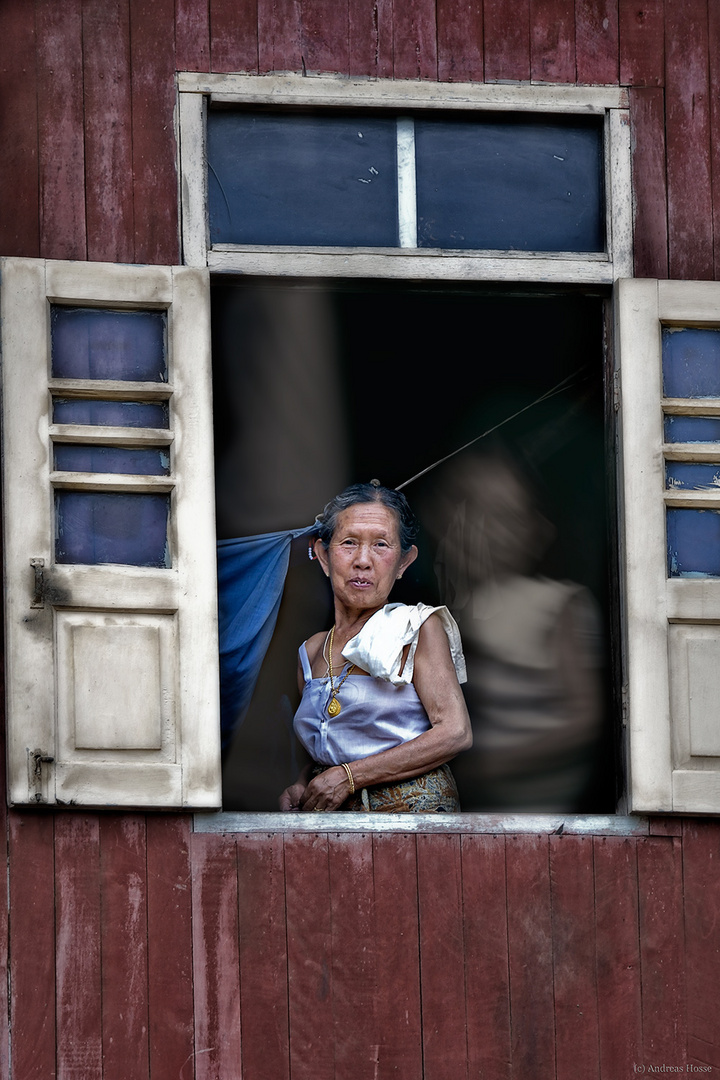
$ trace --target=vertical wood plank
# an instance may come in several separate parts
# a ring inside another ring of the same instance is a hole
[[[666,112],[668,191],[669,277],[684,279],[705,279],[713,277],[714,269],[711,223],[712,211],[710,165],[710,130],[707,5],[705,0],[666,0]]]
[[[332,930],[332,988],[335,1043],[335,1067],[337,1076],[347,1076],[359,1080],[374,1080],[379,1070],[380,1046],[375,1008],[376,1000],[376,944],[375,940],[372,836],[368,834],[337,834],[329,837],[329,864]]]
[[[57,1075],[59,1079],[101,1076],[103,1067],[102,1024],[99,821],[97,814],[57,814],[55,822],[56,942]]]
[[[649,837],[638,840],[639,919],[641,959],[643,1060],[647,1065],[679,1062],[684,1059],[686,1043],[685,986],[685,966],[682,887],[682,841],[678,838]]]
[[[531,78],[536,81],[574,83],[576,79],[575,50],[575,29],[574,0],[531,0],[530,17]]]
[[[205,72],[210,70],[210,29],[209,0],[175,0],[175,48],[177,68],[181,71],[192,71]]]
[[[710,1065],[715,1069],[720,1069],[720,1041],[717,1018],[720,1013],[720,897],[720,831],[717,821],[686,820],[684,821],[683,854],[684,916],[687,974],[688,1061],[698,1065]]]
[[[424,1072],[425,1080],[444,1080],[449,1076],[462,1080],[467,1074],[465,966],[462,905],[462,874],[459,836],[447,835],[420,834],[417,838],[418,860],[418,880]]]
[[[133,211],[129,18],[128,0],[83,0],[83,38],[87,242],[89,260],[132,262],[134,257],[134,232]]]
[[[379,1050],[378,1080],[415,1080],[422,1075],[422,1050],[417,861],[415,836],[374,834],[373,839],[373,863],[375,907],[376,967],[377,976],[375,1014],[377,1019]]]
[[[513,835],[506,838],[506,855],[510,992],[512,1024],[512,1076],[521,1076],[553,1077],[555,1073],[555,1055],[550,881],[547,836]]]
[[[103,1080],[125,1080],[128,1076],[142,1080],[149,1077],[147,915],[147,870],[145,824],[144,816],[124,813],[105,816],[100,819],[102,994],[103,1049]]]
[[[330,894],[327,837],[322,834],[292,834],[285,837],[286,895],[288,947],[290,1070],[293,1080],[332,1080],[335,1075],[335,1033],[333,1025],[333,1007]]]
[[[393,33],[392,0],[348,0],[348,75],[364,75],[381,78],[391,77],[393,72]]]
[[[491,1077],[495,1080],[511,1080],[511,1025],[509,993],[507,905],[507,890],[505,868],[505,837],[490,835],[468,835],[462,837],[462,871],[467,1007],[468,1074],[472,1077]]]
[[[660,88],[632,89],[630,93],[633,147],[633,184],[635,200],[634,231],[634,252],[635,274],[640,277],[668,278],[667,184],[666,176],[664,95]]]
[[[260,72],[285,71],[299,72],[302,68],[302,31],[301,0],[257,0],[258,36],[258,60]]]
[[[216,72],[258,72],[258,19],[257,0],[243,0],[242,5],[233,0],[210,0],[211,54],[211,71]]]
[[[24,1080],[44,1080],[55,1075],[56,1018],[55,1013],[55,938],[54,831],[52,814],[38,814],[9,811],[10,949],[11,1020],[14,1074]]]
[[[0,120],[3,150],[0,156],[0,190],[3,194],[3,204],[0,216],[0,249],[4,255],[36,257],[40,254],[40,243],[38,209],[38,132],[35,17],[34,4],[28,4],[26,0],[6,0],[0,6],[0,39],[6,46],[0,53],[0,101],[5,103]]]
[[[575,1080],[579,1072],[587,1080],[599,1080],[599,1045],[595,950],[595,914],[592,845],[592,838],[577,836],[550,836],[554,989],[556,1041],[556,1080]]]
[[[348,0],[302,0],[302,54],[308,71],[347,73],[349,66],[348,38],[349,32],[349,23]]]
[[[36,20],[38,35],[38,90],[40,198],[40,253],[45,258],[79,260],[86,259],[85,191],[83,125],[83,89],[81,0],[70,0],[61,7],[52,0],[36,0]]]
[[[644,0],[640,3],[635,0],[619,0],[620,83],[624,85],[639,87],[664,85],[665,70],[664,0]]]
[[[219,1077],[242,1076],[239,965],[237,863],[234,837],[194,834],[191,839],[193,918],[193,969],[195,1032],[195,1080],[215,1080]]]
[[[576,60],[577,82],[583,84],[617,84],[619,77],[618,35],[618,0],[576,0],[575,14],[576,28]]]
[[[148,815],[146,824],[147,842],[148,974],[150,1066],[151,1080],[174,1080],[192,1072],[188,1065],[194,1057],[192,922],[192,885],[190,851],[190,816]]]
[[[179,261],[176,154],[173,114],[175,103],[175,62],[174,37],[167,32],[174,19],[174,0],[130,0],[132,91],[132,176],[134,236],[134,260],[139,263],[176,265]]]
[[[394,44],[393,63],[394,77],[400,79],[437,79],[437,40],[435,6],[434,0],[416,0],[413,4],[393,5],[393,40]]]
[[[512,80],[525,81],[530,80],[530,0],[484,0],[484,33],[485,37],[484,60],[485,78],[488,82]]]
[[[641,1063],[641,1000],[636,841],[630,838],[610,837],[595,837],[594,842],[596,962],[601,1076],[603,1080],[610,1080],[630,1073],[633,1063]]]
[[[710,104],[711,160],[713,218],[714,256],[714,275],[716,280],[720,279],[720,101],[716,89],[720,83],[720,7],[713,3],[708,6],[709,34],[709,86],[715,90],[711,94]]]
[[[460,4],[455,0],[437,0],[438,68],[438,79],[442,82],[483,81],[484,75],[483,22],[483,11],[482,0],[469,0]]]
[[[243,1080],[287,1080],[289,1075],[288,975],[283,842],[282,834],[250,834],[238,836],[238,884]]]

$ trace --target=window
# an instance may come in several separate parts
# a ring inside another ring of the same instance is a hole
[[[130,267],[7,259],[2,264],[8,717],[10,798],[17,803],[213,808],[220,802],[209,356],[209,268],[219,291],[241,293],[231,275],[241,275],[246,288],[334,293],[334,303],[351,307],[363,290],[377,293],[384,304],[458,304],[467,319],[471,303],[483,307],[481,326],[503,302],[580,296],[597,314],[613,288],[621,445],[621,552],[625,586],[626,725],[629,736],[628,804],[633,811],[717,812],[720,802],[717,768],[720,747],[712,718],[718,691],[718,594],[716,464],[720,396],[715,381],[720,290],[710,284],[618,280],[631,273],[629,139],[625,94],[617,89],[365,83],[322,78],[179,76],[184,268]],[[241,104],[247,109],[347,114],[351,109],[391,121],[390,156],[396,155],[392,242],[368,246],[310,243],[258,242],[209,232],[209,181],[205,166],[207,104],[212,109]],[[494,133],[530,114],[549,116],[570,131],[579,115],[582,130],[602,131],[602,225],[593,225],[595,239],[571,251],[427,247],[421,173],[424,138],[474,123],[479,112],[491,112]],[[409,223],[409,157],[415,160],[415,235]],[[405,478],[405,462],[398,460],[396,482]]]
[[[636,811],[717,812],[720,808],[720,730],[716,719],[720,687],[720,567],[718,560],[720,510],[718,424],[720,413],[720,285],[709,283],[634,280],[619,283],[617,311],[622,413],[624,552],[626,588],[627,721],[629,738],[630,808]]]
[[[148,268],[6,259],[2,265],[4,428],[9,793],[12,803],[178,807],[219,806],[219,749],[212,476],[207,273],[185,268]]]
[[[220,273],[410,279],[610,283],[631,273],[630,140],[627,91],[607,87],[511,86],[393,82],[286,76],[200,75],[182,72],[178,77],[184,262]],[[520,233],[496,229],[500,214],[482,215],[468,222],[468,208],[481,200],[488,185],[507,198],[521,192],[533,210]],[[319,174],[335,168],[341,194],[329,182],[314,201],[306,167],[310,159]],[[536,225],[538,199],[545,217],[554,204],[554,222],[576,223],[550,241]],[[232,193],[235,186],[250,203],[260,232],[245,231]],[[438,198],[450,181],[454,196],[475,188],[458,221],[452,206]],[[327,205],[329,187],[336,216],[334,236],[323,233],[324,213],[309,228],[317,207]],[[533,183],[529,185],[515,150],[521,144],[535,156]],[[362,119],[380,157],[367,156],[363,126],[348,121],[351,115]],[[297,139],[295,130],[312,132],[313,154],[309,160],[307,139]],[[340,155],[335,152],[329,131],[342,132]],[[249,173],[237,163],[252,157],[256,166]],[[540,183],[537,161],[548,163]],[[448,141],[464,152],[445,153]],[[478,154],[484,155],[484,169],[478,173]]]

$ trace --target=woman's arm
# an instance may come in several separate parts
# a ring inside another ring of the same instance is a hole
[[[420,630],[415,657],[413,683],[430,720],[431,728],[410,741],[368,757],[349,762],[356,790],[380,783],[393,783],[414,777],[438,767],[472,745],[472,735],[468,714],[452,661],[446,633],[438,616],[428,617]],[[300,800],[300,808],[304,810],[330,810],[338,808],[351,792],[349,780],[342,766],[335,766],[325,771],[308,784]]]

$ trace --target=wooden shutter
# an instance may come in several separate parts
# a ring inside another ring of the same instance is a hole
[[[674,811],[686,813],[716,813],[720,811],[720,283],[629,280],[619,283],[617,311],[621,389],[621,450],[623,481],[624,558],[627,594],[625,634],[626,638],[630,808],[634,811]]]
[[[5,565],[9,798],[10,802],[151,807],[210,807],[220,805],[220,781],[208,278],[204,270],[4,259],[1,268]]]

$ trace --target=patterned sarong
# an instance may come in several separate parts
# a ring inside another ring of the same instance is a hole
[[[445,764],[420,776],[391,784],[380,784],[358,790],[339,807],[339,811],[382,812],[403,812],[418,813],[437,812],[456,813],[461,811],[456,784],[449,766]],[[325,771],[325,766],[315,765],[313,776]]]

